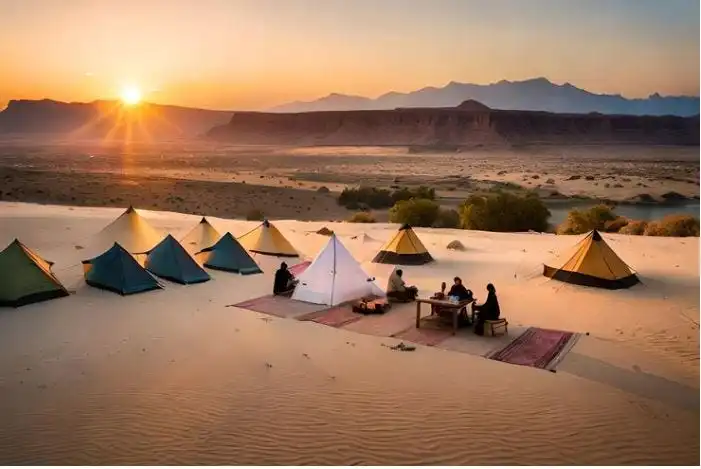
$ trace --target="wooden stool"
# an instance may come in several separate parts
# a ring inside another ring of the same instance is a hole
[[[508,322],[505,318],[501,318],[496,320],[485,320],[484,325],[484,331],[485,335],[494,336],[498,336],[508,334]]]

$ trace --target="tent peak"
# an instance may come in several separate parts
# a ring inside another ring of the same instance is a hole
[[[206,218],[206,217],[203,216],[201,219],[200,223],[204,224],[208,224],[208,222]]]
[[[411,226],[407,223],[403,224],[400,228],[400,232],[402,230],[410,230],[411,228]]]
[[[135,212],[135,208],[131,205],[126,209],[125,213],[130,213]]]
[[[270,223],[267,218],[263,220],[262,225],[267,228],[271,227],[270,226]]]
[[[592,239],[595,241],[601,241],[602,239],[602,238],[599,232],[595,229],[593,230],[592,231]]]

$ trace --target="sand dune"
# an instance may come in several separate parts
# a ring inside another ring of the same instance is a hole
[[[487,280],[496,283],[503,311],[515,326],[540,326],[587,333],[554,373],[495,362],[469,354],[420,346],[414,353],[401,353],[382,346],[397,341],[306,322],[268,317],[227,305],[270,292],[272,259],[264,275],[246,277],[211,271],[213,281],[186,287],[167,282],[165,290],[124,297],[86,286],[81,276],[82,249],[102,227],[121,213],[120,209],[77,208],[0,203],[0,243],[4,246],[16,236],[43,256],[56,262],[55,273],[75,295],[0,313],[0,464],[699,464],[699,332],[699,239],[611,236],[606,238],[621,257],[638,270],[644,284],[627,291],[608,292],[558,284],[537,275],[539,263],[569,248],[576,238],[534,234],[503,234],[446,230],[416,230],[438,262],[426,266],[405,268],[407,277],[426,294],[457,273],[480,297]],[[280,221],[275,223],[302,254],[311,258],[329,238],[309,233],[324,225],[334,230],[357,259],[368,262],[380,244],[350,239],[363,233],[383,242],[396,226]],[[182,237],[200,220],[197,216],[143,211],[143,215],[156,227]],[[258,223],[209,218],[220,232],[244,233]],[[444,248],[458,238],[468,250],[457,253]],[[386,275],[386,266],[363,265],[377,276]]]

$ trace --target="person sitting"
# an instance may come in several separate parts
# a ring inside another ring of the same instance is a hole
[[[430,299],[444,300],[446,297],[445,291],[447,287],[446,283],[442,281],[441,286],[441,290],[438,292],[434,293],[434,295]],[[440,312],[440,306],[438,305],[431,305],[431,315],[439,314]]]
[[[475,326],[475,333],[479,335],[484,335],[484,325],[486,320],[494,320],[499,319],[500,313],[500,309],[495,288],[491,283],[486,286],[488,293],[487,298],[482,305],[473,305],[473,311],[477,316],[477,320]]]
[[[460,277],[454,277],[454,283],[448,293],[448,297],[457,297],[459,301],[465,301],[472,300],[473,296],[472,291],[468,289],[464,286]]]
[[[392,273],[389,278],[386,292],[388,299],[390,299],[401,302],[410,302],[415,300],[418,292],[417,288],[413,286],[406,286],[405,282],[402,277],[403,273],[402,269],[398,269]]]
[[[273,293],[275,295],[281,295],[286,296],[292,294],[297,283],[297,281],[292,273],[289,271],[286,263],[282,262],[279,269],[276,271],[274,280]]]

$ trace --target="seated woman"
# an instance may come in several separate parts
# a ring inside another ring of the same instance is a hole
[[[434,295],[430,298],[433,299],[443,300],[446,298],[445,291],[447,287],[446,283],[442,281],[441,286],[441,290],[438,292],[434,293]],[[440,307],[441,306],[435,305],[431,305],[431,315],[434,315],[439,313]]]
[[[487,300],[481,305],[474,305],[473,310],[477,315],[477,319],[475,327],[475,333],[479,335],[484,335],[484,325],[486,320],[495,320],[499,318],[500,314],[500,309],[495,288],[491,283],[486,286],[488,293]]]
[[[398,269],[390,275],[388,282],[386,293],[388,299],[401,302],[410,302],[415,300],[418,292],[417,288],[413,286],[406,286],[405,282],[402,277],[403,273],[402,269]]]
[[[473,296],[471,291],[464,286],[460,277],[454,277],[454,283],[446,296],[444,293],[442,299],[446,299],[449,297],[454,297],[458,299],[458,301],[463,301],[472,300]],[[432,313],[443,317],[452,319],[452,314],[453,308],[442,306],[434,306],[432,308]],[[460,325],[469,325],[469,316],[466,307],[462,307],[459,312],[458,320]],[[444,292],[445,283],[443,283],[442,286]]]
[[[449,296],[457,297],[459,301],[463,301],[472,300],[473,296],[472,291],[468,289],[463,285],[460,277],[454,277],[454,284],[452,285],[448,295]]]
[[[297,282],[293,274],[289,271],[286,263],[282,262],[279,269],[276,271],[274,281],[273,294],[276,295],[288,296],[292,294],[296,286]]]

